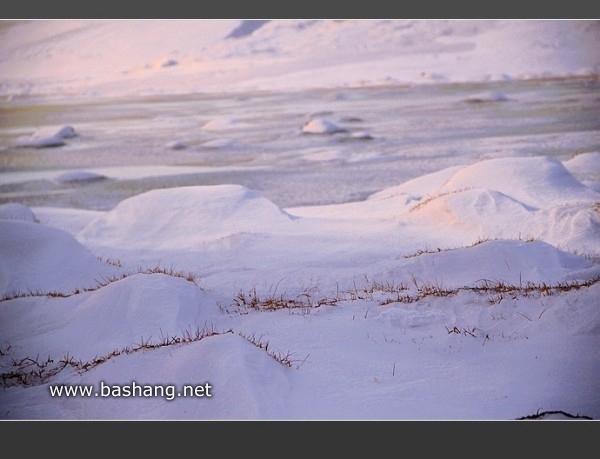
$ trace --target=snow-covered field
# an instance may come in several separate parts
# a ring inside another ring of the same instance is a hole
[[[0,419],[89,419],[510,420],[525,418],[600,418],[600,178],[600,23],[596,21],[156,21],[0,21],[0,324]]]

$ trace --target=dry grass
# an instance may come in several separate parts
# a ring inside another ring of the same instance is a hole
[[[118,349],[101,356],[96,357],[88,361],[83,361],[72,356],[67,353],[57,361],[49,356],[41,360],[39,356],[33,357],[28,356],[17,359],[12,359],[3,366],[9,369],[0,374],[1,383],[4,388],[15,386],[29,387],[46,383],[63,370],[70,368],[80,373],[86,372],[116,357],[134,354],[141,351],[154,350],[170,346],[183,345],[200,341],[208,337],[233,333],[233,329],[218,331],[212,326],[206,325],[202,328],[188,329],[182,331],[181,335],[165,336],[161,335],[160,340],[154,341],[150,338],[141,337],[139,343]],[[290,351],[284,354],[270,348],[269,343],[261,338],[256,338],[255,334],[248,335],[240,331],[238,335],[259,349],[265,352],[276,361],[286,367],[291,367],[297,361],[293,359]],[[11,346],[7,343],[2,349],[2,356],[8,356]],[[298,367],[309,357],[307,356]]]
[[[260,311],[293,310],[300,310],[307,313],[312,309],[324,306],[335,306],[340,299],[332,298],[314,298],[314,291],[306,290],[293,297],[289,297],[285,294],[272,293],[265,296],[260,296],[254,288],[247,293],[240,291],[234,296],[232,306],[236,312],[251,310]],[[226,312],[231,312],[229,309],[220,308]]]
[[[154,342],[149,338],[141,337],[139,343],[132,346],[114,350],[107,354],[97,357],[85,362],[67,354],[56,361],[49,356],[41,361],[38,354],[35,358],[29,356],[18,359],[12,359],[6,366],[10,369],[0,374],[3,387],[8,387],[16,385],[26,386],[32,386],[46,383],[53,377],[66,368],[71,368],[80,372],[86,372],[118,356],[134,354],[140,351],[156,349],[163,347],[196,342],[208,337],[228,333],[233,333],[233,329],[219,332],[212,327],[205,326],[202,330],[198,327],[193,330],[184,330],[180,336],[164,336],[159,340]]]
[[[39,289],[34,291],[33,290],[22,292],[14,292],[6,293],[0,298],[0,302],[7,301],[19,298],[30,297],[40,297],[65,298],[84,293],[98,290],[108,285],[122,280],[135,275],[145,275],[162,274],[183,279],[200,287],[197,275],[194,273],[181,270],[176,270],[172,267],[168,268],[158,266],[149,268],[138,267],[136,271],[98,280],[96,285],[92,287],[81,288],[75,289],[71,292],[45,291]]]

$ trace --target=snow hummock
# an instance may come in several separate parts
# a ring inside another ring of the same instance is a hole
[[[293,219],[282,210],[256,192],[238,185],[221,185],[219,186],[198,186],[153,190],[125,200],[101,217],[89,223],[79,234],[79,240],[107,245],[134,248],[185,250],[190,247],[201,246],[208,242],[238,235],[283,229],[292,224]]]

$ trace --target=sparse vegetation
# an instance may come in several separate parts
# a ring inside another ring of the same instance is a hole
[[[243,332],[239,332],[238,334],[256,347],[263,350],[270,356],[275,360],[281,364],[288,367],[292,367],[294,362],[289,351],[285,354],[283,354],[275,350],[269,349],[269,341],[263,341],[262,337],[256,338],[255,333],[248,335],[244,334]]]
[[[101,257],[97,257],[98,260],[102,263],[110,265],[121,268],[123,266],[122,265],[121,261],[117,259],[105,258]]]
[[[60,358],[57,362],[49,356],[44,360],[39,360],[39,355],[34,358],[29,356],[19,359],[12,359],[8,364],[9,370],[0,374],[3,387],[9,387],[14,385],[31,386],[46,383],[54,376],[68,367],[81,372],[87,371],[117,356],[132,354],[144,350],[158,349],[167,346],[196,342],[208,337],[233,332],[233,329],[220,332],[211,327],[206,326],[202,329],[198,327],[193,330],[184,330],[181,336],[164,336],[158,341],[153,342],[150,338],[141,337],[139,343],[131,347],[124,347],[120,349],[116,349],[109,353],[85,362],[67,354]]]
[[[182,270],[176,270],[172,267],[168,268],[158,266],[149,268],[138,267],[135,271],[98,280],[96,285],[92,287],[78,288],[70,292],[48,291],[44,291],[40,289],[33,291],[5,293],[0,299],[0,302],[27,297],[40,297],[65,298],[84,293],[98,290],[108,285],[113,283],[135,275],[143,275],[162,274],[183,279],[200,287],[197,275],[191,272],[186,272]]]
[[[72,356],[68,353],[56,361],[49,356],[45,359],[40,359],[39,354],[35,358],[28,356],[17,359],[12,359],[5,366],[9,369],[0,374],[2,385],[5,388],[17,385],[28,387],[46,383],[63,370],[69,368],[79,372],[86,372],[118,356],[134,354],[140,351],[152,350],[170,346],[187,344],[200,341],[208,337],[233,333],[233,329],[218,331],[212,326],[206,326],[202,328],[188,329],[182,331],[181,335],[163,336],[157,341],[147,338],[141,337],[139,343],[132,346],[116,349],[109,353],[92,359],[88,361],[83,361]],[[260,338],[256,338],[255,334],[248,335],[240,331],[238,335],[265,352],[276,361],[287,367],[292,367],[294,361],[290,352],[283,354],[269,348],[269,343]],[[6,355],[11,346],[7,343],[1,355]]]
[[[310,293],[305,292],[293,298],[286,297],[284,294],[261,297],[254,288],[247,294],[241,291],[234,296],[232,304],[232,309],[221,307],[223,313],[255,311],[275,311],[285,309],[300,309],[307,313],[312,309],[324,306],[335,306],[344,301],[377,301],[380,306],[396,303],[411,304],[430,297],[447,297],[454,296],[462,292],[472,292],[489,296],[487,302],[491,305],[500,303],[504,299],[515,299],[532,295],[547,296],[592,286],[600,281],[600,276],[584,281],[561,282],[553,284],[549,284],[545,282],[536,283],[532,282],[513,284],[502,281],[494,281],[482,279],[475,285],[469,286],[448,288],[438,283],[420,282],[413,276],[410,284],[401,282],[397,284],[391,281],[380,282],[366,278],[366,284],[362,288],[355,285],[352,290],[339,292],[333,297],[319,297],[316,301]]]
[[[240,290],[233,298],[233,306],[236,311],[244,311],[250,309],[258,311],[272,311],[284,309],[293,310],[302,310],[307,312],[312,309],[324,306],[335,306],[339,300],[335,298],[314,298],[312,293],[306,290],[292,298],[285,295],[287,294],[278,294],[274,293],[263,297],[259,296],[255,288],[246,293]]]

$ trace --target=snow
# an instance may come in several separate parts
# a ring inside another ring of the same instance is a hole
[[[91,182],[108,179],[106,177],[100,174],[94,172],[84,171],[70,171],[59,174],[55,179],[56,182],[61,183]]]
[[[309,134],[331,134],[347,132],[346,129],[331,121],[326,119],[321,119],[317,118],[309,121],[304,125],[302,127],[302,132]]]
[[[79,243],[69,234],[61,230],[32,222],[1,220],[0,244],[2,255],[2,265],[5,271],[3,278],[6,278],[1,295],[9,297],[19,293],[54,292],[68,292],[78,289],[92,288],[98,285],[103,277],[109,277],[113,269],[102,265],[91,252]]]
[[[598,21],[234,21],[59,21],[16,21],[0,31],[0,96],[15,118],[1,130],[0,169],[0,419],[402,420],[596,419],[600,417],[600,156],[597,147],[598,126],[583,109],[588,99],[560,95],[561,103],[570,105],[577,130],[549,131],[551,110],[535,99],[529,107],[541,127],[529,137],[521,132],[518,103],[532,93],[511,91],[513,80],[585,82],[593,92],[600,70]],[[267,196],[271,183],[287,182],[296,202],[319,200],[308,193],[311,185],[327,196],[346,186],[358,188],[363,176],[371,191],[363,198],[325,204],[285,205]],[[292,117],[279,103],[246,105],[242,114],[226,111],[226,105],[254,98],[256,90],[297,91],[298,116]],[[401,121],[376,120],[371,98],[351,89],[390,87],[386,102],[401,104]],[[430,118],[418,111],[420,93],[393,93],[394,89],[441,85]],[[460,117],[464,110],[487,110],[464,121],[482,136],[460,137],[464,131],[446,127],[440,108]],[[44,111],[55,105],[80,109],[79,124],[44,123]],[[103,105],[120,97],[139,105],[140,127]],[[425,141],[415,132],[425,118],[444,133]],[[174,109],[167,114],[146,110],[148,94]],[[52,395],[53,390],[92,387],[91,395]],[[305,102],[326,87],[340,90],[320,97],[317,104]],[[137,162],[156,142],[160,156]],[[504,137],[497,128],[514,125],[516,134]],[[211,92],[204,106],[191,96]],[[190,98],[189,106],[176,105],[173,96]],[[394,143],[394,130],[403,131],[402,143]],[[338,165],[348,175],[334,175]],[[67,197],[51,202],[52,193]],[[293,143],[287,151],[280,139]]]
[[[77,96],[146,94],[256,90],[262,89],[279,90],[393,84],[502,80],[554,75],[567,76],[597,73],[599,63],[595,45],[600,34],[596,21],[533,20],[529,21],[482,20],[478,21],[392,20],[371,21],[365,20],[333,21],[283,20],[242,22],[234,20],[116,21],[86,20],[23,21],[5,31],[0,44],[2,59],[2,94],[13,97],[18,95]],[[164,66],[173,61],[178,65]]]
[[[33,222],[37,220],[35,215],[33,211],[27,207],[21,204],[15,203],[8,203],[0,205],[0,219],[5,220],[18,220],[31,221]]]
[[[46,148],[59,147],[66,144],[65,139],[70,139],[75,137],[78,135],[71,126],[65,126],[53,133],[42,130],[35,133],[30,138],[21,138],[17,139],[16,145],[20,147]]]
[[[253,191],[237,185],[219,185],[153,190],[124,200],[106,215],[91,222],[78,235],[81,240],[90,243],[133,248],[164,249],[192,248],[216,240],[221,240],[246,234],[259,233],[281,227],[283,231],[291,224],[292,218],[276,206]],[[161,217],[157,219],[156,209],[162,209],[160,213]]]
[[[234,147],[236,146],[236,142],[234,140],[230,139],[212,139],[214,140],[207,141],[202,143],[201,145],[205,148],[218,149]]]

